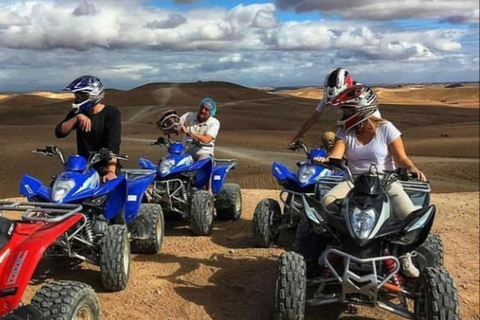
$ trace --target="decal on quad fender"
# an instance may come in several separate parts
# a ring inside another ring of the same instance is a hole
[[[21,269],[25,261],[25,259],[28,253],[28,251],[23,251],[18,254],[13,266],[12,270],[9,276],[7,281],[7,285],[11,285],[15,283],[17,279]]]

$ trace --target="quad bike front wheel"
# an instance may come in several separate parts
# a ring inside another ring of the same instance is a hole
[[[275,291],[274,303],[275,313],[275,319],[280,320],[299,320],[304,319],[305,312],[306,286],[307,281],[306,276],[306,266],[304,260],[299,254],[292,252],[283,252],[278,261],[278,265],[276,274]]]
[[[123,290],[126,286],[129,278],[130,268],[130,245],[128,237],[128,231],[126,225],[110,225],[106,230],[101,240],[100,247],[100,268],[102,283],[107,290],[114,291],[118,291]]]
[[[211,233],[213,228],[214,204],[214,199],[213,195],[208,192],[204,190],[197,190],[194,194],[192,199],[190,217],[190,221],[192,232],[196,235],[207,235]]]
[[[232,220],[234,221],[239,219],[242,213],[242,198],[241,189],[238,184],[230,183],[225,183],[221,191],[217,195],[215,199],[215,206],[217,213],[217,217],[221,220]]]
[[[84,283],[73,281],[56,281],[43,286],[36,293],[32,299],[31,303],[42,315],[42,319],[47,320],[100,320],[100,307],[98,298],[93,289],[88,285]]]
[[[268,247],[272,244],[276,243],[278,239],[279,235],[279,229],[281,222],[281,210],[278,201],[268,198],[260,201],[257,205],[254,212],[253,221],[253,234],[254,240],[256,245],[260,247]]]
[[[422,269],[425,267],[444,267],[444,250],[443,243],[441,238],[439,234],[430,233],[427,237],[423,244],[414,251],[416,251],[426,258],[426,265],[420,265],[418,269]]]
[[[139,223],[134,224],[137,232],[137,234],[145,233],[145,238],[141,239],[134,239],[131,243],[131,252],[136,253],[155,254],[160,251],[163,243],[164,235],[164,217],[161,205],[148,203],[142,203],[140,209],[139,215],[136,219]],[[141,233],[139,229],[145,229]]]
[[[428,267],[422,270],[419,278],[416,292],[420,293],[415,300],[415,319],[422,320],[436,320],[440,319],[459,320],[459,303],[457,290],[453,280],[447,271],[442,268],[432,268]]]

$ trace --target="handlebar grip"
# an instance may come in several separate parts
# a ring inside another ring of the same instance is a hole
[[[122,160],[126,161],[130,159],[129,158],[128,155],[124,154],[120,154],[115,156],[118,160]]]

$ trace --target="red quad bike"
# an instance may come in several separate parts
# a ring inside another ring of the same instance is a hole
[[[94,291],[89,285],[74,281],[56,281],[43,285],[36,293],[32,299],[30,305],[23,305],[21,300],[27,286],[36,268],[46,249],[55,242],[64,242],[75,235],[67,232],[82,219],[82,205],[62,204],[10,202],[0,201],[0,211],[15,211],[22,212],[22,220],[11,220],[0,215],[0,319],[16,320],[20,319],[27,320],[57,320],[86,319],[95,320],[100,319],[100,308],[98,299]]]

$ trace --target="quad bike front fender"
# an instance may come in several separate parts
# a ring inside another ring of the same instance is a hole
[[[145,158],[140,157],[138,161],[139,166],[143,169],[146,169],[157,170],[157,166],[150,160]]]
[[[221,191],[225,182],[229,170],[236,166],[234,165],[236,164],[223,164],[221,165],[217,165],[213,167],[212,172],[212,191],[215,195]]]
[[[108,199],[105,205],[104,215],[107,220],[109,220],[115,217],[120,213],[122,213],[124,208],[127,191],[127,185],[126,181],[125,176],[121,175],[118,178],[108,181],[100,185],[99,189],[94,193],[94,197],[98,197],[104,195],[108,195]]]
[[[38,196],[44,199],[50,199],[50,189],[42,185],[42,183],[37,179],[24,173],[20,182],[19,193],[25,197],[30,198],[34,196]]]
[[[15,228],[9,241],[0,251],[0,317],[12,311],[20,304],[22,296],[37,266],[45,251],[49,246],[69,229],[82,219],[82,214],[76,214],[58,223],[44,223],[42,222],[30,223],[17,222]]]
[[[207,185],[208,182],[211,177],[213,162],[212,158],[208,157],[194,163],[188,170],[189,171],[197,171],[195,177],[195,187],[199,188],[199,189]]]
[[[151,173],[147,173],[145,174],[132,176],[127,179],[127,200],[125,203],[125,219],[127,223],[131,222],[132,220],[136,218],[139,212],[143,197],[148,187],[156,177],[156,172],[152,171]]]

